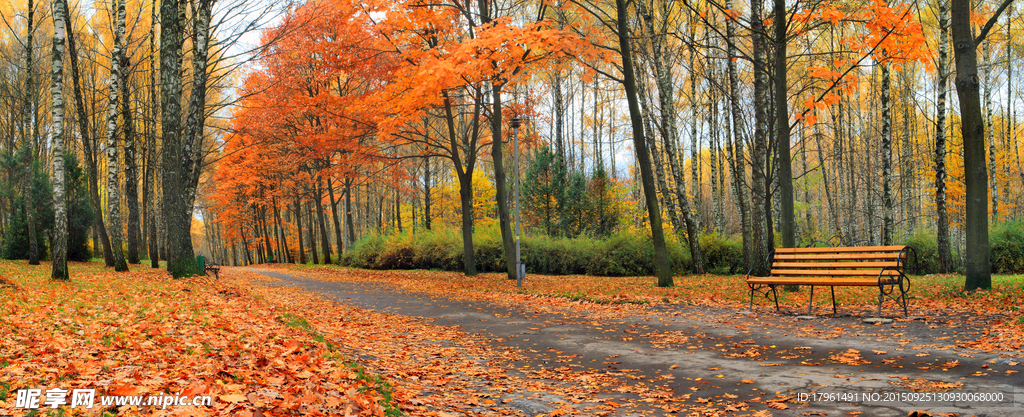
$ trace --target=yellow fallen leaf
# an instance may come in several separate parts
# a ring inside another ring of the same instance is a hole
[[[229,394],[225,395],[220,395],[218,398],[223,401],[228,402],[234,403],[238,403],[246,401],[246,396],[239,394]]]

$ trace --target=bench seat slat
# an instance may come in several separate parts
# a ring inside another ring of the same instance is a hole
[[[773,255],[775,261],[785,260],[788,261],[804,261],[827,260],[894,260],[899,259],[898,253],[855,253],[833,254],[781,254],[777,253]]]
[[[882,284],[889,284],[896,283],[898,279],[888,277],[884,277],[880,280],[877,278],[855,277],[751,277],[746,280],[750,284],[800,285],[829,286],[876,286]]]
[[[905,248],[905,246],[870,246],[868,247],[844,247],[830,248],[826,247],[810,248],[779,248],[775,249],[775,254],[793,254],[797,253],[801,254],[814,253],[851,253],[874,252],[899,252]]]
[[[890,270],[880,271],[879,269],[869,270],[807,270],[785,269],[771,269],[771,275],[776,276],[790,276],[794,275],[815,276],[872,276],[877,277],[881,274],[883,276],[899,276],[900,272],[896,270]]]
[[[867,268],[872,268],[876,270],[886,267],[899,267],[898,261],[884,261],[874,262],[870,261],[856,262],[790,262],[776,262],[771,266],[776,269],[801,269],[824,268],[832,269],[841,268],[851,269],[852,268],[858,269]]]

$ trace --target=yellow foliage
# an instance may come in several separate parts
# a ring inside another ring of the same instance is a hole
[[[483,227],[493,224],[496,218],[496,191],[493,184],[481,170],[475,170],[472,177],[473,203],[474,219],[477,227]],[[452,226],[461,226],[461,201],[458,180],[449,182],[443,183],[436,189],[432,215],[432,221],[438,220]]]

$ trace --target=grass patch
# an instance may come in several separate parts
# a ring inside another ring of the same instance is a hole
[[[304,330],[308,332],[313,332],[311,325],[305,319],[286,312],[281,316],[278,317],[278,321],[288,327],[301,330]]]

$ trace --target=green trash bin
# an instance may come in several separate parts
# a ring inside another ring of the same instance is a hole
[[[199,269],[199,270],[204,272],[205,274],[205,266],[206,266],[205,262],[206,260],[204,256],[201,255],[196,257],[196,262]]]

